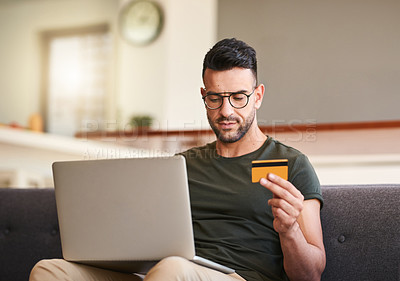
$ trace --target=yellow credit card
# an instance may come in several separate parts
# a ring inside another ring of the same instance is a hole
[[[268,173],[272,173],[286,180],[288,179],[288,159],[275,159],[273,160],[260,160],[252,161],[252,182],[255,183],[260,181],[260,179],[266,177]]]

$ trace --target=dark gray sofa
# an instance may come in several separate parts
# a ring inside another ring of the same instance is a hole
[[[323,193],[325,204],[321,214],[327,258],[327,265],[322,277],[323,281],[399,281],[400,245],[400,184],[398,185],[324,186]],[[60,258],[62,255],[53,189],[14,189],[0,188],[0,281],[28,281],[29,272],[36,262],[44,258]]]

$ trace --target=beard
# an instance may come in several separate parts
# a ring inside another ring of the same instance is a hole
[[[228,117],[220,117],[213,122],[208,114],[207,115],[208,121],[212,129],[216,136],[221,142],[226,143],[233,143],[240,140],[248,131],[253,123],[255,118],[255,113],[256,111],[254,107],[251,112],[245,119],[241,124],[240,119],[232,115]],[[224,121],[228,121],[226,122],[235,121],[240,125],[235,131],[230,130],[220,130],[217,126],[218,123]]]

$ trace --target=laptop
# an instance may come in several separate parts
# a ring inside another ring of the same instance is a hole
[[[165,157],[95,160],[55,162],[52,167],[63,257],[66,260],[118,271],[144,274],[161,259],[170,256],[180,256],[199,264],[227,273],[234,273],[233,269],[196,256],[194,242],[185,157],[181,156]]]

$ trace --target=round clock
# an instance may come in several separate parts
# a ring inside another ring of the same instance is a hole
[[[163,15],[161,7],[155,2],[143,0],[136,0],[129,3],[122,8],[119,20],[121,36],[127,41],[135,45],[144,45],[151,42],[157,38],[161,31],[163,23]]]

